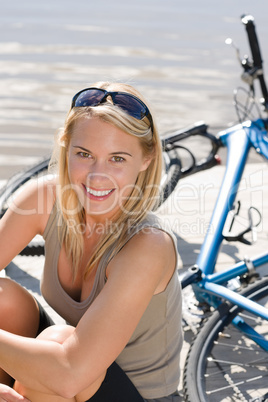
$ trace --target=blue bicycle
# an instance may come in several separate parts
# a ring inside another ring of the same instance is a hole
[[[268,112],[268,95],[263,73],[261,53],[258,43],[253,16],[245,15],[241,18],[247,32],[253,60],[246,58],[241,61],[244,72],[242,77],[249,84],[248,101],[242,108],[235,93],[235,103],[241,122],[235,126],[220,132],[216,137],[210,136],[215,154],[219,147],[227,147],[226,170],[209,226],[214,232],[208,230],[195,265],[181,278],[183,288],[191,284],[197,301],[201,306],[205,306],[208,311],[215,310],[198,331],[187,356],[184,371],[184,386],[185,400],[194,402],[225,401],[268,401],[268,389],[267,385],[268,367],[268,277],[259,278],[256,269],[268,263],[268,253],[266,252],[259,256],[241,261],[221,272],[216,272],[215,268],[221,245],[224,240],[248,243],[246,236],[259,222],[253,223],[253,208],[249,209],[249,226],[239,233],[233,234],[231,229],[237,212],[235,204],[238,189],[250,149],[253,148],[268,160],[268,138],[267,134],[268,120],[260,117],[255,120],[246,120],[255,102],[254,80],[259,80],[263,98],[261,101],[264,112]],[[229,229],[226,233],[226,220],[231,212],[234,216]],[[228,285],[235,279],[237,285],[235,290]]]

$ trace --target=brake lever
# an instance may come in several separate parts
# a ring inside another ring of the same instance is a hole
[[[243,70],[244,70],[241,76],[241,79],[247,84],[252,87],[253,85],[254,80],[264,73],[262,68],[258,66],[254,66],[253,62],[250,61],[248,56],[246,54],[243,59],[240,56],[240,51],[233,41],[232,38],[227,38],[225,41],[226,44],[231,46],[235,49],[237,58],[239,62],[240,66],[242,66]]]
[[[225,44],[232,46],[235,49],[237,58],[239,62],[239,64],[243,65],[242,64],[242,62],[243,62],[240,56],[240,51],[239,49],[235,44],[232,38],[228,38],[225,40]]]

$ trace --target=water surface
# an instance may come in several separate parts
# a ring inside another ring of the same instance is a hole
[[[0,178],[6,177],[21,166],[28,165],[50,152],[55,132],[62,125],[74,93],[98,80],[113,80],[131,83],[142,91],[156,113],[158,125],[161,132],[174,128],[180,128],[203,119],[215,130],[224,127],[236,118],[232,102],[232,90],[239,84],[241,71],[233,49],[224,43],[226,38],[231,36],[240,48],[242,55],[249,52],[244,29],[239,18],[244,13],[252,13],[255,18],[264,60],[268,57],[268,29],[266,19],[268,8],[267,2],[242,0],[231,1],[195,0],[136,0],[132,3],[121,0],[100,0],[96,2],[85,0],[77,2],[62,0],[41,2],[36,0],[5,2],[1,0],[0,31]]]

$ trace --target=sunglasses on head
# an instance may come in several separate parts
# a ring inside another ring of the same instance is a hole
[[[126,112],[131,116],[141,121],[145,117],[147,117],[152,127],[152,117],[148,108],[139,98],[133,95],[126,92],[111,91],[111,92],[100,88],[90,87],[80,91],[73,97],[72,101],[71,108],[78,107],[92,107],[97,106],[105,102],[108,96],[110,96],[113,102],[113,104],[119,107]]]

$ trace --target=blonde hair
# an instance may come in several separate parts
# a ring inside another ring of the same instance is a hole
[[[132,117],[111,102],[108,101],[95,107],[80,107],[71,109],[67,116],[64,127],[59,137],[58,171],[59,181],[59,190],[57,194],[58,214],[61,227],[62,239],[71,259],[73,268],[73,278],[75,278],[81,263],[84,249],[84,235],[75,229],[85,223],[85,212],[73,187],[70,182],[68,171],[68,149],[74,126],[79,119],[97,117],[103,121],[113,125],[130,135],[134,135],[138,138],[145,157],[151,158],[151,162],[146,170],[140,172],[132,192],[115,218],[112,223],[111,228],[105,232],[84,271],[86,276],[100,260],[107,249],[113,245],[113,248],[110,259],[121,249],[125,241],[131,222],[137,224],[142,221],[148,212],[155,209],[159,204],[159,191],[162,169],[162,157],[161,142],[154,121],[153,128],[148,119],[138,120]],[[139,93],[132,86],[125,84],[100,82],[93,85],[110,91],[119,91],[131,93],[144,101]],[[72,225],[69,224],[71,218]]]

